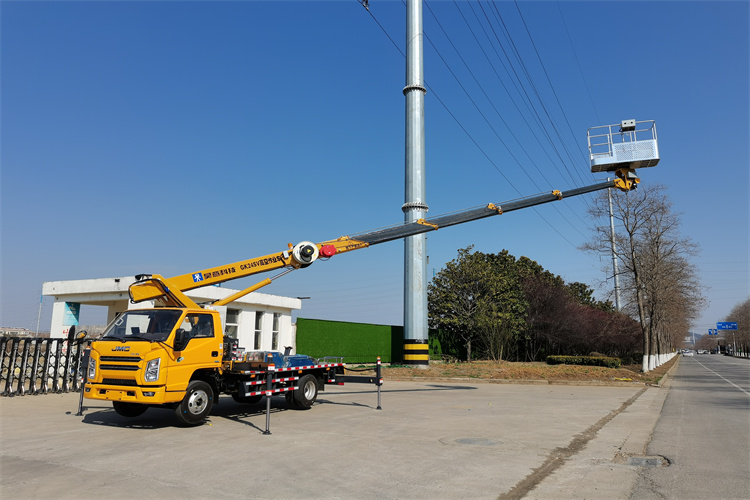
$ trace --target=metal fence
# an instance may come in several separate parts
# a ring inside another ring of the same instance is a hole
[[[2,370],[0,380],[1,395],[6,397],[55,393],[76,392],[80,390],[83,382],[84,356],[88,347],[86,342],[63,339],[7,337],[0,339],[0,351]]]

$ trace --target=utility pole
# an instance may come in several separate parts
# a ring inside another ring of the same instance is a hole
[[[610,227],[611,233],[611,245],[614,279],[615,303],[617,311],[621,310],[618,263],[617,260],[617,255],[615,237],[615,228],[613,212],[613,206],[611,188],[606,191],[608,192],[609,206]]]
[[[39,305],[38,314],[36,325],[36,333],[38,337],[39,331],[41,313],[43,302],[43,295],[44,294],[40,293],[40,301]]]
[[[406,0],[406,80],[403,92],[405,99],[405,202],[402,207],[405,223],[425,218],[428,207],[425,200],[425,145],[424,122],[424,97],[426,93],[423,72],[423,43],[422,0]],[[429,359],[428,350],[426,257],[426,238],[423,233],[405,238],[404,270],[404,364],[427,367]]]

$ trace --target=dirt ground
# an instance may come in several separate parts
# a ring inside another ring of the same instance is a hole
[[[452,363],[432,362],[427,369],[399,366],[383,366],[383,379],[388,380],[404,380],[428,378],[483,379],[495,380],[566,381],[622,382],[627,383],[657,384],[664,375],[677,361],[678,356],[663,365],[647,373],[641,373],[641,365],[629,365],[616,369],[601,367],[569,365],[548,365],[543,362],[533,362],[481,361]]]

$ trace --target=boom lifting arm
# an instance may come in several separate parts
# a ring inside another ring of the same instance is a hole
[[[225,305],[270,283],[275,279],[294,270],[308,266],[319,257],[328,257],[382,243],[444,228],[554,201],[614,187],[624,191],[634,190],[640,181],[632,168],[623,168],[616,170],[617,179],[560,192],[556,191],[511,201],[499,205],[491,204],[429,219],[422,219],[374,231],[345,236],[315,244],[310,242],[302,242],[295,245],[289,244],[287,250],[251,259],[170,278],[165,278],[159,275],[139,275],[129,289],[131,301],[135,303],[147,300],[154,300],[161,306],[191,307],[200,308],[195,302],[183,293],[188,290],[220,283],[268,271],[283,269],[280,273],[213,303],[216,307]]]

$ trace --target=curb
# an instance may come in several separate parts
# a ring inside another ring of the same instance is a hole
[[[667,371],[657,383],[656,386],[660,387],[667,382],[667,381],[671,376],[672,373],[680,363],[681,356],[678,356],[676,361]]]

